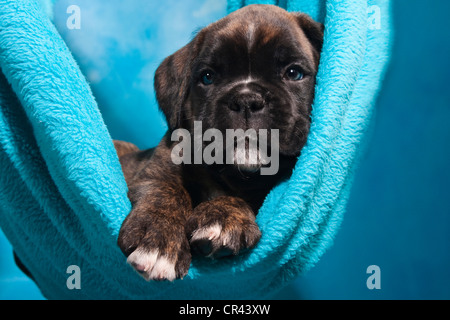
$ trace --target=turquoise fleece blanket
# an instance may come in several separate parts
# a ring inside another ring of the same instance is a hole
[[[313,266],[330,245],[342,219],[354,175],[374,113],[375,101],[390,54],[390,22],[389,1],[335,0],[229,1],[229,12],[255,2],[279,4],[291,11],[303,11],[325,24],[325,36],[318,77],[309,138],[291,178],[270,192],[256,219],[262,231],[261,241],[254,250],[235,258],[215,261],[194,260],[187,278],[171,283],[145,281],[130,268],[115,242],[122,222],[130,210],[126,186],[112,142],[89,86],[67,47],[51,22],[36,0],[22,1],[0,0],[0,225],[20,259],[30,271],[45,297],[56,299],[132,299],[267,298],[300,274]],[[81,274],[81,289],[70,289],[67,284],[72,264],[78,266]],[[369,22],[372,8],[380,14],[380,26]]]

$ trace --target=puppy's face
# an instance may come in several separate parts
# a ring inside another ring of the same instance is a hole
[[[313,100],[315,80],[322,43],[323,31],[322,25],[301,14],[290,13],[276,6],[262,5],[252,5],[239,10],[200,31],[192,42],[165,60],[157,70],[155,78],[155,88],[160,106],[167,118],[170,129],[183,128],[193,130],[193,121],[202,121],[203,131],[212,128],[218,129],[224,133],[226,129],[269,129],[279,129],[279,151],[282,156],[297,156],[305,142],[309,130],[311,105]]]

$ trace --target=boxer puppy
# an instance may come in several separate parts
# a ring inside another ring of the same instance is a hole
[[[132,204],[132,210],[123,223],[118,238],[118,244],[131,266],[147,280],[172,280],[182,278],[187,274],[191,260],[191,252],[214,258],[237,254],[255,246],[262,235],[255,221],[255,216],[266,195],[280,181],[289,177],[309,133],[311,107],[323,36],[323,26],[302,13],[290,13],[273,5],[251,5],[234,12],[201,30],[190,43],[164,60],[155,73],[155,87],[158,103],[167,120],[169,130],[156,148],[142,151],[128,142],[114,141],[129,190],[128,196]],[[212,157],[231,161],[195,162],[195,152],[206,150],[209,138],[205,138],[195,147],[195,129],[200,123],[202,135],[212,128],[226,136],[227,130],[250,129],[268,134],[267,142],[272,151],[275,143],[279,164],[275,173],[263,175],[262,170],[268,166],[261,151],[252,145],[250,136],[245,137],[243,145],[248,153],[236,152],[228,159],[226,152],[237,147],[237,141],[227,142],[222,150],[216,146]],[[190,138],[183,135],[184,142],[198,150],[180,150],[181,138],[174,132],[193,133]],[[174,161],[182,152],[185,162]],[[251,153],[255,162],[248,161]]]

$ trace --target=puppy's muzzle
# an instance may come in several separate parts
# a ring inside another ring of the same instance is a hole
[[[247,86],[240,86],[237,88],[235,88],[234,93],[231,98],[228,102],[228,108],[235,112],[248,114],[255,113],[262,111],[267,105],[267,100],[258,88],[251,88]]]

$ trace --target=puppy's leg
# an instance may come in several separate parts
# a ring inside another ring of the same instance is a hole
[[[185,235],[184,226],[190,205],[189,195],[181,190],[175,185],[159,182],[148,182],[145,186],[141,186],[136,192],[145,194],[133,208],[121,227],[118,242],[119,246],[127,257],[127,262],[147,280],[172,280],[184,277],[188,271],[191,259],[189,244]]]
[[[147,280],[172,280],[182,278],[187,274],[191,260],[190,250],[184,227],[187,217],[192,210],[190,197],[184,189],[175,183],[168,181],[161,181],[149,180],[138,186],[130,187],[130,193],[139,197],[132,210],[123,223],[119,233],[118,245],[127,257],[127,262],[141,275]]]
[[[185,226],[187,236],[190,240],[192,250],[197,252],[203,255],[215,258],[233,254],[236,255],[243,250],[254,247],[261,237],[261,233],[255,221],[255,216],[252,210],[246,202],[240,198],[228,196],[223,196],[201,203],[195,208],[193,213],[189,218]]]
[[[127,154],[120,158],[124,173],[130,172],[125,175],[129,189],[128,196],[132,204],[132,210],[123,223],[119,233],[118,244],[122,251],[127,257],[127,262],[147,280],[172,280],[183,277],[187,274],[191,260],[191,256],[189,244],[184,227],[188,217],[192,212],[192,207],[190,195],[183,186],[181,166],[173,164],[170,159],[170,151],[164,138],[157,149]]]
[[[139,151],[139,148],[135,145],[129,142],[127,142],[119,140],[113,140],[114,146],[119,157],[129,153]]]

